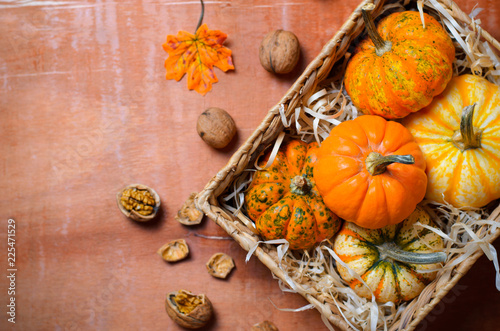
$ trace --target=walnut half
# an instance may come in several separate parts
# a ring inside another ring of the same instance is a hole
[[[116,197],[118,206],[122,213],[133,220],[143,222],[152,220],[156,215],[160,206],[160,196],[151,188],[141,184],[133,184],[127,186],[118,192]]]
[[[201,328],[208,323],[213,314],[213,308],[211,302],[204,294],[196,295],[186,290],[180,290],[176,292],[172,292],[168,294],[165,303],[166,311],[170,318],[179,325],[186,328],[193,329]]]

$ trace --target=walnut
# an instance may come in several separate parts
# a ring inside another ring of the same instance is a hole
[[[179,261],[187,257],[189,253],[189,247],[184,239],[179,239],[170,242],[162,246],[157,252],[164,260],[170,262],[174,262]]]
[[[271,322],[266,320],[266,321],[256,324],[252,326],[251,331],[279,331],[279,329]]]
[[[230,115],[223,109],[214,107],[206,109],[198,118],[197,125],[197,131],[201,138],[209,145],[217,149],[226,147],[232,139],[236,133],[236,126],[234,121]]]
[[[138,184],[133,184],[124,188],[117,193],[117,201],[119,209],[128,217],[134,220],[143,222],[152,220],[155,216],[160,206],[160,197],[154,190],[144,185]]]
[[[207,324],[213,314],[213,308],[209,299],[203,294],[197,295],[185,290],[181,290],[177,292],[172,292],[168,294],[165,302],[166,312],[173,321],[185,328],[194,329],[200,328]]]
[[[223,253],[215,253],[210,259],[207,263],[206,266],[209,273],[210,274],[215,277],[225,279],[234,267],[234,263],[232,258],[228,255]]]
[[[297,64],[300,56],[300,47],[298,39],[292,32],[286,31],[279,29],[268,33],[261,42],[259,53],[260,62],[265,69],[270,72],[280,74],[285,74],[291,72]]]
[[[198,193],[191,193],[188,199],[184,203],[182,207],[178,212],[174,219],[178,220],[181,224],[188,225],[193,225],[200,224],[204,216],[203,212],[197,209],[194,203],[194,200],[197,194]]]

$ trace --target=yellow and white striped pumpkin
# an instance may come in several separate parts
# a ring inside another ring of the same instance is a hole
[[[456,207],[482,207],[500,197],[500,87],[480,77],[471,75],[461,75],[453,78],[443,93],[435,98],[431,104],[419,112],[410,115],[403,120],[403,125],[409,129],[422,151],[426,160],[428,180],[426,198],[441,203],[445,201]]]
[[[341,276],[359,296],[371,299],[373,293],[378,302],[397,302],[410,300],[419,295],[426,285],[435,278],[437,271],[428,272],[440,268],[447,255],[442,251],[444,246],[441,238],[434,232],[420,226],[415,226],[416,222],[435,227],[428,214],[418,205],[416,210],[406,219],[401,223],[374,230],[363,228],[346,221],[334,241],[334,250],[341,260],[364,281],[366,285],[350,273],[348,269],[337,262],[337,268]]]

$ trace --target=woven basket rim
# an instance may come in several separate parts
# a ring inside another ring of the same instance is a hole
[[[226,165],[217,173],[197,195],[195,199],[195,205],[224,230],[248,252],[257,243],[248,232],[243,231],[235,225],[238,221],[232,214],[220,207],[217,199],[229,186],[232,179],[239,175],[248,165],[250,160],[260,145],[272,142],[283,129],[279,111],[280,107],[287,104],[289,108],[301,98],[329,73],[334,64],[332,53],[345,46],[345,38],[349,31],[359,30],[361,12],[361,8],[367,4],[374,3],[378,9],[385,4],[386,0],[363,0],[329,41],[325,45],[320,53],[307,67],[277,104],[270,109],[258,127],[230,158]],[[467,272],[477,260],[485,253],[479,248],[473,255],[458,265],[447,285],[436,292],[431,301],[415,312],[411,321],[403,330],[414,330],[426,316],[456,284]],[[276,262],[268,253],[268,247],[258,247],[253,254],[279,278],[286,283],[285,275]],[[471,22],[469,16],[462,11],[457,4],[450,0],[435,0],[440,4],[456,19],[468,24]],[[351,329],[341,315],[333,315],[328,319],[332,324],[344,330]],[[485,30],[481,30],[482,37],[494,47],[500,51],[500,43],[496,40]],[[300,293],[308,302],[312,304],[321,312],[323,304],[312,295]],[[500,203],[491,214],[495,220],[500,221]],[[500,228],[491,238],[490,243],[500,236]],[[275,127],[275,131],[269,132],[271,126]],[[349,45],[356,36],[352,36]]]

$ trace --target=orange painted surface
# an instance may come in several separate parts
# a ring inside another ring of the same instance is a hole
[[[174,34],[183,29],[193,32],[201,9],[198,1],[23,1],[0,1],[0,84],[0,181],[3,190],[0,202],[0,315],[0,330],[182,330],[168,318],[163,307],[166,293],[180,289],[206,294],[214,304],[216,316],[206,330],[249,330],[252,324],[271,319],[282,330],[326,330],[317,311],[285,312],[274,308],[299,308],[307,303],[300,296],[282,292],[268,270],[255,257],[245,264],[246,252],[231,240],[209,240],[194,235],[227,236],[221,229],[208,219],[197,227],[184,227],[173,217],[191,192],[201,190],[258,125],[268,110],[280,99],[295,80],[357,6],[358,1],[280,1],[264,0],[206,1],[204,22],[212,29],[217,29],[229,34],[226,44],[232,51],[236,70],[224,73],[216,69],[219,81],[205,97],[187,89],[186,77],[179,82],[165,80],[163,44],[167,34]],[[500,294],[495,291],[493,265],[484,257],[422,325],[427,330],[460,329],[493,329],[499,322]],[[269,31],[277,28],[293,31],[301,42],[302,54],[298,67],[292,73],[279,77],[266,72],[259,63],[258,50],[261,38]],[[141,183],[153,187],[161,197],[163,206],[157,221],[150,224],[138,224],[125,218],[116,207],[115,193],[129,183]],[[196,118],[210,106],[223,108],[233,116],[238,128],[237,138],[224,150],[213,150],[196,135]],[[7,224],[9,217],[16,221],[16,323],[14,328],[7,320]],[[494,0],[456,0],[466,13],[476,5],[487,9],[480,14],[484,27],[500,40],[500,5]],[[192,249],[189,259],[173,264],[165,263],[155,252],[166,242],[184,237]],[[205,271],[205,264],[215,252],[224,252],[234,257],[236,268],[227,280],[214,279]]]

